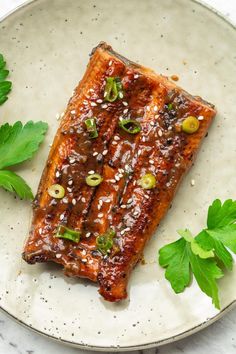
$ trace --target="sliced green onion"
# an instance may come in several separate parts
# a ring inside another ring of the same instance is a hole
[[[56,232],[55,237],[60,238],[62,238],[70,240],[77,243],[80,241],[81,232],[72,230],[67,227],[63,225],[60,225],[57,230],[57,234]]]
[[[48,193],[51,197],[59,199],[63,198],[65,194],[65,190],[64,187],[58,184],[55,184],[51,185],[48,189]]]
[[[168,110],[172,110],[173,109],[173,105],[174,104],[170,103],[168,105]]]
[[[113,246],[113,239],[115,235],[115,234],[114,230],[109,229],[105,234],[99,235],[96,239],[96,244],[97,248],[101,253],[105,255],[110,252],[110,251]]]
[[[141,127],[140,123],[134,120],[130,119],[124,119],[119,122],[119,126],[125,131],[131,134],[136,134],[140,132],[141,131]]]
[[[182,123],[182,131],[188,134],[192,134],[198,131],[200,124],[197,118],[193,116],[188,116]]]
[[[94,138],[98,137],[98,134],[96,124],[96,118],[94,117],[95,118],[90,118],[85,120],[85,123],[87,130],[89,133],[90,138]]]
[[[108,77],[107,79],[106,77],[106,82],[104,94],[104,99],[109,102],[114,102],[116,99],[121,98],[123,97],[122,90],[123,90],[122,85],[120,78],[114,77]]]
[[[86,181],[87,185],[91,186],[92,187],[99,185],[102,182],[103,178],[101,177],[102,176],[96,173],[89,175],[86,177]]]
[[[155,188],[156,184],[156,179],[154,175],[150,173],[148,173],[141,177],[141,178],[138,182],[139,185],[144,189],[150,189]]]

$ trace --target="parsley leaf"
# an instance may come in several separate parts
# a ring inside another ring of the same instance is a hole
[[[228,199],[222,204],[220,200],[216,199],[209,208],[208,210],[207,225],[208,229],[211,229],[223,227],[233,223],[236,221],[236,201],[232,201],[232,199]]]
[[[8,75],[9,75],[9,71],[5,69],[6,63],[4,59],[2,54],[0,54],[0,105],[2,105],[8,98],[7,96],[10,91],[11,91],[12,83],[9,81],[5,81]]]
[[[33,153],[37,151],[39,145],[43,140],[48,127],[47,123],[41,122],[37,122],[35,123],[31,121],[28,122],[23,126],[21,122],[19,121],[12,126],[7,123],[0,127],[0,169],[17,164],[26,160],[32,157]]]
[[[165,274],[166,279],[170,282],[173,289],[175,293],[179,293],[183,292],[185,288],[189,285],[190,281],[190,270],[189,259],[188,255],[187,244],[185,240],[181,238],[178,240],[163,247],[159,250],[159,263],[162,267],[167,268]]]
[[[206,250],[210,250],[214,251],[215,255],[223,264],[228,270],[232,270],[233,266],[233,257],[223,244],[223,243],[216,238],[210,236],[208,232],[205,231],[207,230],[204,230],[198,234],[195,239],[201,246],[203,248]]]
[[[173,289],[177,293],[182,292],[190,284],[191,272],[192,272],[198,284],[202,291],[212,298],[213,303],[218,310],[220,307],[218,292],[217,280],[224,275],[223,271],[225,268],[232,271],[233,263],[233,258],[228,249],[236,254],[236,201],[229,199],[222,204],[220,200],[216,199],[208,209],[207,228],[202,230],[194,239],[189,230],[179,230],[178,232],[182,238],[174,242],[163,247],[159,251],[159,264],[166,269],[165,275],[167,280],[169,280]]]
[[[7,190],[11,192],[16,192],[21,199],[33,199],[33,195],[31,190],[30,188],[22,178],[13,172],[12,171],[4,170],[0,170],[0,186]]]
[[[21,199],[33,199],[33,195],[30,188],[22,178],[11,171],[5,170],[5,168],[22,162],[32,157],[33,153],[37,151],[39,145],[43,140],[48,127],[47,123],[41,122],[35,122],[29,121],[23,126],[21,122],[18,121],[12,126],[7,123],[1,126],[0,127],[0,186],[11,192],[16,192]]]

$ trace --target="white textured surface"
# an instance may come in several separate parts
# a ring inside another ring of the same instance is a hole
[[[208,350],[209,354],[219,354],[223,353],[232,354],[236,352],[236,339],[235,335],[236,325],[236,310],[230,312],[227,316],[210,327],[199,333],[186,339],[164,347],[147,351],[146,354],[152,353],[169,354],[182,353],[193,354],[204,353]],[[13,354],[17,353],[38,354],[44,353],[49,354],[59,354],[64,353],[69,354],[78,353],[78,350],[67,348],[62,345],[47,340],[21,327],[10,319],[7,319],[4,315],[0,315],[0,354],[6,353]],[[226,3],[221,0],[204,0],[229,17],[236,23],[236,5],[235,0],[228,0]],[[22,0],[0,0],[0,17],[12,9],[19,4],[23,2]]]

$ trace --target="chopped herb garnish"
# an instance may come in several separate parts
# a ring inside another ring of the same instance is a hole
[[[159,252],[159,262],[162,267],[166,268],[165,277],[170,282],[175,293],[182,293],[186,287],[190,285],[191,279],[191,272],[193,273],[200,288],[205,294],[212,298],[212,301],[216,308],[220,309],[217,280],[224,276],[225,269],[232,270],[233,264],[233,258],[228,249],[236,254],[236,201],[229,199],[222,204],[220,200],[216,199],[208,209],[207,228],[202,230],[194,239],[188,229],[177,231],[182,238],[161,248]]]
[[[56,232],[55,237],[60,238],[62,238],[70,240],[74,242],[79,243],[80,239],[81,233],[80,231],[76,231],[69,228],[63,225],[61,225],[58,227],[57,234]]]
[[[200,124],[197,118],[193,116],[188,116],[182,123],[182,131],[188,134],[192,134],[198,131]]]
[[[103,178],[101,177],[102,176],[96,173],[92,173],[94,174],[91,174],[86,177],[86,181],[87,185],[92,186],[90,187],[94,187],[98,185],[102,182]]]
[[[65,191],[64,187],[59,184],[55,184],[51,185],[48,189],[48,194],[53,198],[60,199],[64,197],[65,195]]]
[[[173,105],[174,104],[170,103],[168,105],[168,110],[172,110],[173,109]]]
[[[141,127],[140,123],[134,120],[130,119],[124,119],[119,122],[119,127],[120,127],[125,131],[131,134],[136,134],[140,132],[141,131]]]
[[[106,79],[106,83],[105,87],[104,96],[105,101],[112,102],[114,102],[116,99],[124,97],[123,96],[123,89],[122,84],[120,78],[116,77],[109,77],[107,78]]]
[[[139,185],[144,189],[150,189],[155,188],[156,184],[156,179],[154,175],[150,173],[148,173],[146,174],[140,178],[139,182],[138,180],[138,185]]]
[[[2,54],[0,54],[0,105],[2,105],[8,98],[7,96],[8,94],[11,90],[12,84],[10,81],[6,81],[6,79],[9,74],[9,70],[7,70],[5,69],[6,63]]]
[[[96,118],[94,117],[95,118],[90,118],[85,120],[85,123],[87,130],[89,133],[90,138],[97,138],[98,136],[98,134],[96,124]]]
[[[96,242],[97,248],[103,255],[107,255],[110,251],[113,246],[113,239],[115,235],[115,231],[111,229],[110,229],[104,234],[100,235],[96,238]]]

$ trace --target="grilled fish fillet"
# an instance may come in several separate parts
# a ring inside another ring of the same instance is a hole
[[[111,47],[105,43],[101,43],[93,51],[85,75],[75,90],[73,96],[70,100],[56,135],[44,170],[33,206],[33,219],[29,237],[24,247],[23,259],[29,263],[52,261],[62,265],[66,275],[89,278],[100,285],[100,293],[107,301],[118,301],[127,298],[127,284],[130,273],[142,256],[145,245],[169,208],[180,181],[193,162],[198,149],[216,113],[215,107],[196,96],[192,96],[163,76],[158,75],[151,70],[130,61],[113,51]],[[124,94],[113,102],[104,102],[104,92],[107,77],[120,77]],[[115,232],[114,245],[109,254],[104,256],[96,247],[96,238],[112,228]],[[59,224],[81,232],[81,239],[78,243],[65,239],[54,237]],[[129,134],[119,127],[119,120],[131,118],[140,123],[141,131],[137,134]],[[189,116],[197,117],[200,124],[199,129],[193,134],[188,134],[182,131],[181,126],[184,119]],[[148,173],[156,178],[156,187],[151,189],[143,189],[138,182],[142,176]],[[85,120],[95,116],[99,137],[91,139],[85,125]],[[52,198],[48,193],[48,188],[54,184],[60,184],[66,191],[64,198],[60,199]],[[85,183],[86,176],[94,171],[103,177],[102,183],[96,187],[91,187]]]

